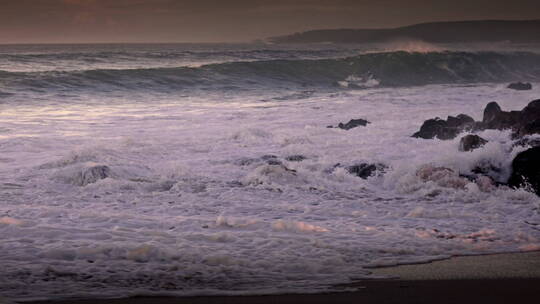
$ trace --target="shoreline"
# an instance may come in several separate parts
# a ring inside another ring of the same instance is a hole
[[[436,260],[431,262],[369,268],[374,275],[397,277],[398,280],[448,280],[471,279],[515,279],[540,278],[540,250],[534,250],[536,251],[496,253],[492,254],[466,255],[453,256],[447,259]]]
[[[382,304],[387,303],[481,303],[485,302],[496,303],[518,303],[537,299],[540,282],[540,250],[531,252],[507,253],[453,257],[428,263],[384,267],[371,269],[374,275],[383,275],[397,278],[362,280],[342,286],[357,289],[353,291],[313,294],[295,294],[252,296],[208,296],[186,297],[138,297],[114,299],[92,299],[36,301],[22,303],[35,304],[174,304],[180,303],[189,304],[207,303],[212,304],[237,303],[255,304],[264,303],[296,304],[301,303],[374,303]]]

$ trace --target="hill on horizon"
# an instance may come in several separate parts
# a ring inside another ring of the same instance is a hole
[[[370,43],[385,42],[402,39],[411,39],[434,43],[500,42],[505,41],[519,43],[540,42],[540,19],[535,20],[491,20],[469,21],[438,22],[424,23],[395,28],[383,29],[327,29],[315,30],[268,38],[267,41],[275,43]]]

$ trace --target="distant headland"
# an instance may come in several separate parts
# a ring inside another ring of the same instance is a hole
[[[382,29],[332,29],[312,30],[283,36],[271,37],[265,40],[272,43],[376,43],[404,39],[420,40],[432,43],[461,43],[484,42],[505,42],[521,43],[540,42],[540,19],[536,20],[520,20],[516,21],[504,20],[465,21],[424,23],[396,28]]]

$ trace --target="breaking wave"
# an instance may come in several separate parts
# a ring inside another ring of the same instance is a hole
[[[344,87],[351,88],[380,86],[389,87],[418,86],[432,84],[456,84],[502,82],[518,80],[534,81],[540,79],[540,55],[526,52],[499,53],[491,52],[432,52],[426,53],[399,51],[395,52],[372,53],[337,59],[309,59],[241,61],[203,65],[199,67],[148,68],[142,69],[102,69],[71,71],[14,72],[0,71],[0,89],[4,90],[16,88],[37,91],[98,89],[102,91],[131,90],[148,90],[163,91],[196,89],[213,90],[223,90],[229,88],[274,88],[278,86],[321,87]]]

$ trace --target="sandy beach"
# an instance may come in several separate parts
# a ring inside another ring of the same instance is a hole
[[[185,303],[189,304],[206,303],[212,304],[237,303],[247,303],[251,304],[266,303],[278,303],[282,304],[295,303],[436,303],[525,303],[534,301],[538,296],[538,287],[540,283],[540,252],[519,253],[457,257],[446,260],[424,264],[410,265],[373,269],[374,274],[396,277],[393,279],[361,281],[350,285],[359,289],[353,292],[301,295],[242,296],[224,297],[188,297],[182,298],[160,297],[141,297],[122,299],[94,299],[32,302],[32,304],[113,304],[175,304]]]

